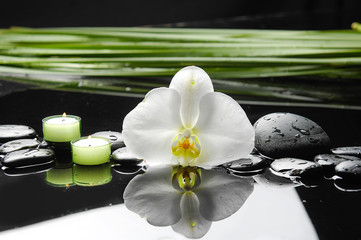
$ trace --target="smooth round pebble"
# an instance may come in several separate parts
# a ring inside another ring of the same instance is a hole
[[[7,142],[0,146],[0,153],[6,154],[7,153],[22,149],[26,148],[30,148],[37,147],[40,143],[38,140],[34,139],[17,139],[19,140],[14,140]]]
[[[34,138],[36,137],[36,133],[34,129],[30,127],[23,125],[0,125],[0,142],[3,143],[17,139],[21,139]]]
[[[342,191],[347,192],[357,192],[361,191],[361,181],[354,181],[346,179],[344,179],[338,178],[340,179],[335,179],[334,184],[336,188]]]
[[[259,172],[263,170],[268,164],[268,161],[258,156],[251,155],[246,158],[244,158],[234,161],[222,165],[226,168],[231,171],[238,172]]]
[[[324,152],[328,152],[331,144],[328,136],[324,130],[316,123],[309,119],[302,116],[290,113],[272,113],[262,117],[254,124],[255,132],[255,148],[263,155],[273,158],[291,157],[302,158],[310,158],[317,154]]]
[[[286,177],[291,177],[320,176],[322,175],[322,171],[321,166],[311,161],[303,160],[304,159],[290,158],[280,158],[282,159],[277,159],[270,164],[271,168],[274,172],[275,174]]]
[[[3,170],[4,172],[7,176],[16,177],[24,176],[28,175],[32,175],[42,173],[50,170],[54,167],[55,163],[52,161],[53,162],[48,162],[40,165],[36,165],[27,167],[15,168],[6,168]]]
[[[111,159],[118,163],[122,165],[137,165],[143,161],[142,159],[139,159],[135,157],[130,153],[128,152],[127,147],[123,147],[114,151],[111,156]]]
[[[353,146],[349,147],[340,147],[331,149],[331,150],[334,154],[347,155],[353,155],[360,156],[361,154],[361,146]]]
[[[335,171],[336,175],[337,175],[345,179],[354,179],[361,180],[361,160],[356,160],[358,161],[346,161],[342,162],[337,165],[336,164]]]
[[[55,154],[53,150],[49,149],[38,149],[31,148],[27,149],[19,150],[6,154],[4,158],[1,162],[3,166],[8,167],[25,167],[35,165],[43,164],[54,160],[55,156]]]
[[[119,165],[121,166],[113,166],[113,170],[117,173],[125,175],[140,174],[145,172],[145,170],[144,166],[125,166]]]
[[[324,176],[327,178],[331,178],[334,176],[335,172],[335,166],[340,163],[346,161],[350,160],[354,161],[357,160],[361,160],[360,158],[353,156],[344,155],[328,154],[319,154],[314,157],[314,161],[318,164],[323,168]]]
[[[295,187],[301,185],[298,183],[296,183],[288,178],[283,177],[276,175],[267,167],[262,173],[257,175],[253,176],[253,178],[258,184],[263,185],[268,187],[283,188]]]
[[[319,154],[314,157],[314,161],[320,165],[323,166],[335,166],[340,163],[344,161],[352,160],[353,161],[357,160],[361,160],[359,157],[353,156],[344,155],[330,154]]]
[[[125,146],[122,135],[122,133],[113,131],[100,131],[102,132],[97,132],[93,134],[90,135],[93,136],[94,136],[106,138],[110,141],[111,145],[111,150],[113,151],[117,149]]]

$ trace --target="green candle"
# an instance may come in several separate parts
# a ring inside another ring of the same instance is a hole
[[[108,139],[99,137],[88,137],[84,137],[71,140],[72,158],[73,162],[77,164],[84,165],[97,165],[105,163],[109,161],[111,152],[111,145]]]
[[[43,132],[44,140],[51,142],[70,142],[72,139],[81,137],[80,133],[81,119],[79,116],[67,115],[65,113],[62,115],[56,115],[47,117],[42,120],[43,124]]]

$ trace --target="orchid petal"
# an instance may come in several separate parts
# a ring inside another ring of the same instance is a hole
[[[172,167],[167,167],[165,168],[149,168],[145,174],[137,176],[130,181],[123,194],[125,205],[128,209],[146,218],[149,223],[155,226],[168,226],[177,223],[181,217],[181,211],[180,204],[183,192],[177,191],[172,186]]]
[[[146,96],[144,100],[124,118],[123,127],[123,135],[124,141],[128,149],[135,157],[145,159],[149,165],[166,164],[177,164],[177,161],[172,162],[173,154],[172,155],[171,145],[173,140],[179,132],[182,127],[179,111],[181,102],[179,93],[173,89],[165,88],[159,88],[151,90]]]
[[[180,233],[189,238],[200,238],[204,236],[209,230],[211,226],[212,222],[205,219],[200,215],[199,210],[199,201],[195,193],[189,191],[184,193],[180,203],[182,213],[182,217],[180,221],[174,225],[172,225],[173,230]]]
[[[254,149],[254,138],[255,134],[254,129],[240,105],[230,97],[224,94],[217,92],[209,93],[202,98],[199,105],[200,110],[199,114],[199,118],[193,130],[196,134],[202,148],[199,158],[191,164],[206,167],[210,167],[218,165],[247,156]]]
[[[254,188],[254,183],[252,178],[240,178],[228,175],[222,172],[218,172],[209,170],[202,170],[202,184],[194,191],[199,199],[200,205],[200,214],[206,219],[210,221],[218,221],[230,216],[240,209],[252,192]]]
[[[202,69],[198,67],[193,66],[189,66],[182,69],[176,73],[171,82],[169,88],[177,90],[181,96],[181,109],[180,113],[183,124],[185,128],[192,128],[196,122],[199,114],[199,102],[202,97],[206,94],[214,91],[212,83],[210,78],[206,72]]]

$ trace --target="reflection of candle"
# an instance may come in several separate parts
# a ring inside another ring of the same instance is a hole
[[[43,124],[43,130],[44,140],[52,142],[70,142],[72,139],[80,137],[80,124],[81,118],[77,116],[67,115],[65,113],[62,115],[56,115],[47,117],[42,120]]]
[[[50,185],[56,187],[69,187],[73,185],[74,185],[73,180],[73,168],[71,167],[69,168],[54,168],[46,172],[46,182]]]
[[[104,164],[95,166],[83,166],[75,164],[74,163],[73,170],[73,179],[75,184],[81,186],[94,186],[103,185],[110,182],[112,179],[111,168],[109,163]]]
[[[71,140],[72,156],[73,162],[82,165],[97,165],[105,163],[110,160],[111,146],[109,140],[105,138],[96,137],[92,137],[84,137]]]

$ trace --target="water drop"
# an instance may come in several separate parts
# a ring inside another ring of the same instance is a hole
[[[118,140],[117,136],[114,135],[110,135],[109,138],[109,140],[114,141]]]
[[[295,134],[296,139],[297,138],[300,138],[301,135],[299,134]]]
[[[317,143],[321,140],[320,139],[310,138],[310,142],[313,143]]]
[[[309,135],[311,133],[307,130],[302,129],[298,130],[303,134],[305,135]]]
[[[269,117],[264,117],[263,119],[268,121],[272,119]]]
[[[23,154],[27,156],[37,152],[39,151],[35,149],[36,150],[32,150],[28,152],[27,152]]]

